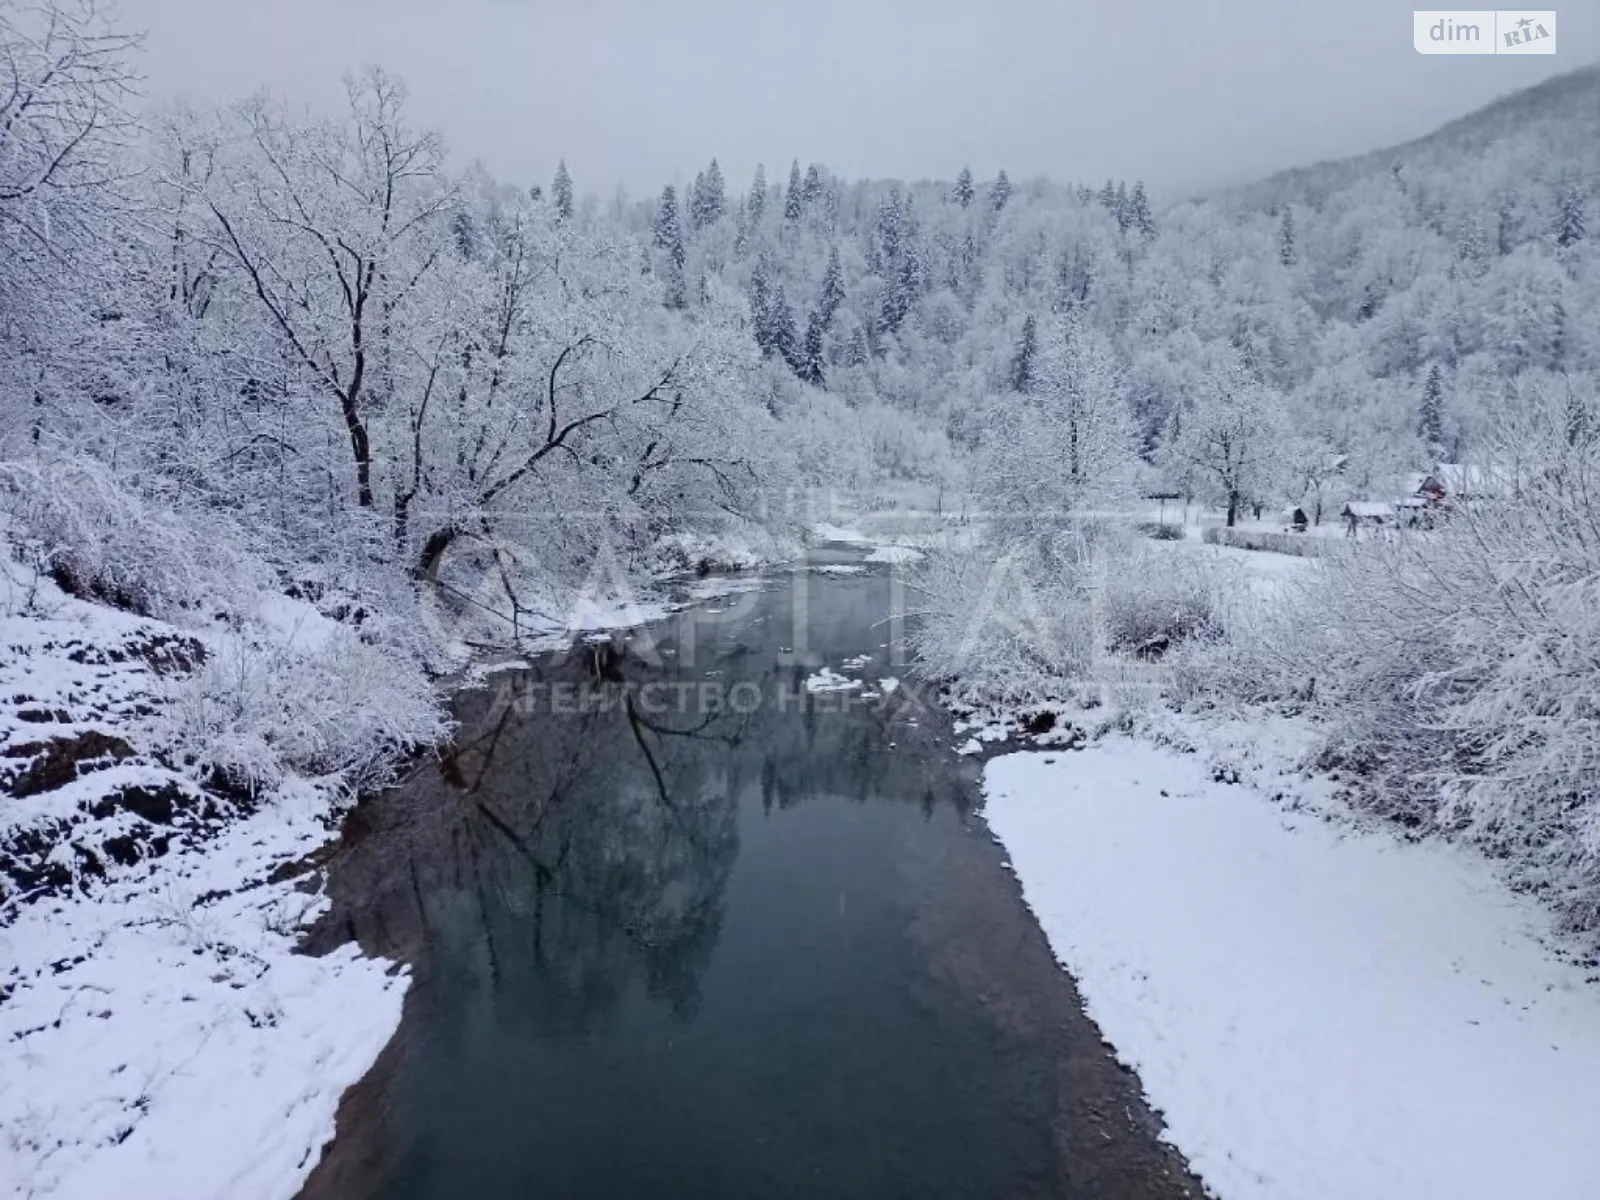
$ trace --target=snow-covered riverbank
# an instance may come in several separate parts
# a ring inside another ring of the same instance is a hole
[[[295,952],[302,928],[323,906],[306,863],[333,840],[350,787],[377,780],[406,744],[427,744],[447,729],[420,666],[386,657],[304,602],[269,596],[229,625],[197,619],[183,627],[76,599],[16,562],[0,561],[0,1177],[0,1193],[31,1197],[279,1197],[293,1193],[330,1135],[339,1095],[365,1072],[399,1021],[405,973],[349,949],[316,959]]]
[[[27,1197],[279,1198],[294,1194],[331,1138],[341,1093],[365,1074],[399,1023],[409,978],[403,968],[346,947],[320,958],[297,951],[304,931],[326,908],[320,869],[356,789],[381,784],[407,747],[423,747],[448,733],[438,695],[417,662],[372,645],[307,603],[272,594],[258,597],[229,624],[195,618],[183,626],[66,596],[51,580],[0,555],[0,1195]],[[624,597],[580,596],[564,626],[537,629],[525,645],[554,646],[582,629],[622,628],[662,618],[681,605],[759,584],[747,576],[696,580],[669,601],[650,588]]]
[[[1147,741],[1114,735],[1077,751],[1032,751],[996,757],[985,768],[986,812],[1060,961],[1076,977],[1091,1014],[1167,1120],[1169,1137],[1223,1200],[1400,1200],[1432,1195],[1460,1200],[1578,1200],[1592,1195],[1600,1164],[1592,1117],[1600,1108],[1600,987],[1595,973],[1560,958],[1548,914],[1530,899],[1513,895],[1480,856],[1439,841],[1410,844],[1337,817],[1337,804],[1315,783],[1262,764],[1242,772]],[[1321,813],[1285,807],[1298,791]]]

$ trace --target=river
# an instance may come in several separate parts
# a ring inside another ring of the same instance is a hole
[[[700,604],[643,632],[540,661],[457,697],[460,736],[446,756],[353,814],[328,872],[333,909],[311,937],[312,950],[349,940],[410,965],[415,977],[400,1030],[368,1078],[344,1097],[336,1139],[305,1187],[304,1198],[644,1197],[746,1200],[773,1197],[1166,1198],[1201,1194],[1140,1097],[1137,1080],[1113,1059],[1051,954],[978,814],[978,764],[954,755],[948,719],[900,663],[901,599],[889,568],[858,566],[860,554],[836,549],[746,592]],[[804,683],[823,667],[861,682],[854,690],[809,692]]]

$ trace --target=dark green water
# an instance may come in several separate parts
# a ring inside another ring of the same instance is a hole
[[[320,940],[348,938],[412,963],[417,977],[401,1032],[370,1080],[346,1099],[338,1139],[307,1190],[307,1196],[458,1197],[964,1197],[1161,1195],[1170,1166],[1128,1081],[1109,1061],[1026,915],[973,808],[975,769],[950,753],[946,721],[908,685],[873,699],[882,676],[907,677],[892,660],[891,583],[883,569],[863,576],[807,576],[706,606],[627,644],[543,664],[460,699],[461,742],[444,763],[357,814],[330,882],[337,904]],[[801,682],[823,663],[837,671],[860,655],[867,693],[807,694]],[[1110,1158],[1100,1144],[1113,1135],[1073,1124],[1079,1100],[1124,1110]]]

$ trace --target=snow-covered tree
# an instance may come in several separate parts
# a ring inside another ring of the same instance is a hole
[[[714,158],[697,181],[691,201],[693,223],[696,229],[703,229],[720,219],[726,207],[726,186],[718,161]]]
[[[570,220],[575,213],[573,186],[572,180],[563,158],[558,164],[551,190],[552,201],[558,218],[562,220]]]
[[[1232,349],[1212,347],[1191,402],[1184,407],[1169,439],[1162,447],[1163,461],[1176,473],[1197,480],[1203,495],[1225,507],[1227,526],[1232,527],[1246,501],[1270,498],[1279,486],[1285,431],[1285,417],[1281,399],[1251,376]]]
[[[751,227],[759,228],[765,209],[768,188],[765,171],[763,164],[757,164],[750,189],[747,196],[746,209]]]
[[[1130,195],[1129,206],[1130,223],[1144,239],[1148,240],[1154,237],[1156,232],[1154,218],[1143,182],[1139,179],[1135,184]]]
[[[1035,316],[1029,314],[1024,319],[1021,331],[1011,363],[1008,379],[1008,385],[1012,391],[1026,394],[1033,390],[1035,375],[1035,362],[1037,354],[1037,324]]]
[[[846,298],[846,292],[841,261],[837,245],[830,248],[817,308],[824,330],[830,326],[836,313]]]
[[[803,185],[798,160],[793,160],[785,195],[784,218],[786,222],[797,222],[803,213]]]
[[[1005,170],[1001,169],[990,187],[989,196],[990,204],[993,211],[999,212],[1005,209],[1011,199],[1013,188]]]
[[[1443,448],[1443,381],[1441,366],[1435,362],[1430,368],[1425,381],[1419,411],[1418,434],[1428,446]]]

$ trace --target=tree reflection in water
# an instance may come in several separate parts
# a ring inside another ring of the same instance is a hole
[[[691,1017],[722,926],[727,884],[739,851],[739,799],[751,796],[769,813],[821,796],[913,802],[929,816],[942,800],[967,811],[971,781],[954,776],[916,723],[919,706],[909,687],[883,703],[808,697],[802,685],[811,668],[783,660],[794,629],[776,621],[733,626],[709,644],[702,630],[692,665],[678,663],[670,630],[639,655],[615,641],[588,649],[572,661],[540,664],[460,697],[457,716],[463,733],[439,761],[395,794],[355,812],[346,831],[346,848],[330,877],[334,906],[311,940],[313,950],[353,938],[370,951],[412,963],[422,978],[448,970],[453,984],[515,995],[521,1018],[552,1034],[578,1034],[603,1024],[633,982],[679,1017]],[[721,698],[737,683],[760,704],[700,710],[692,687],[663,707],[640,702],[650,685],[695,684],[716,679]],[[585,702],[558,712],[548,698],[562,685]],[[851,654],[882,622],[857,616]],[[778,617],[788,616],[781,593],[762,601]]]

